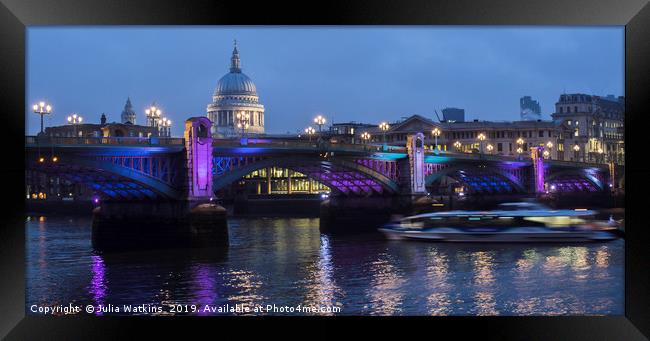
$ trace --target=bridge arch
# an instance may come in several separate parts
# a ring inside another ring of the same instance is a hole
[[[318,181],[330,187],[333,191],[345,193],[356,192],[354,188],[369,188],[376,192],[386,191],[392,193],[399,193],[399,186],[395,181],[383,174],[351,160],[339,159],[326,159],[322,157],[302,156],[288,156],[284,157],[268,157],[239,167],[214,177],[212,190],[216,191],[257,170],[269,167],[281,167],[291,169],[299,172],[314,180]]]
[[[82,183],[91,187],[96,191],[102,193],[105,197],[113,199],[141,199],[146,198],[153,199],[157,198],[178,199],[183,195],[179,190],[169,184],[134,169],[118,165],[109,161],[96,158],[78,157],[66,155],[55,164],[44,165],[34,164],[31,170],[41,173],[52,174],[72,182]]]
[[[598,178],[584,170],[580,169],[568,169],[560,171],[554,172],[547,175],[545,179],[547,183],[554,185],[557,187],[566,187],[575,190],[575,189],[591,191],[598,190],[602,190],[606,187]],[[556,188],[560,191],[563,191],[563,188]]]
[[[464,172],[470,172],[477,176],[491,176],[503,181],[500,182],[506,182],[515,191],[523,193],[526,192],[526,188],[519,179],[510,173],[495,167],[479,167],[479,165],[473,164],[459,164],[447,167],[429,175],[425,179],[425,184],[428,188],[443,177],[447,176],[455,180],[464,184],[469,185],[469,181],[461,175]]]

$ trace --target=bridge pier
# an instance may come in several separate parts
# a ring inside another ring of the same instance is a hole
[[[390,196],[364,197],[348,197],[334,196],[321,204],[320,221],[321,230],[328,231],[373,231],[382,225],[390,221],[395,215],[407,215],[415,213],[432,202],[427,197],[425,182],[425,171],[424,136],[421,132],[407,136],[407,158],[398,160],[397,166],[400,174],[400,192]]]
[[[400,211],[399,204],[399,200],[395,197],[354,197],[332,196],[328,200],[322,201],[320,209],[320,230],[326,232],[352,232],[373,231],[386,222],[390,221],[392,215]]]
[[[228,238],[226,212],[224,208],[217,205],[206,203],[198,203],[186,200],[173,200],[175,201],[139,202],[104,202],[98,207],[93,210],[92,237],[92,243],[94,248],[105,251],[132,249],[205,247],[228,246]]]
[[[105,201],[93,211],[92,241],[95,248],[107,250],[122,249],[166,247],[205,247],[228,246],[228,231],[226,209],[212,202],[212,138],[210,134],[211,121],[204,117],[195,117],[186,120],[184,137],[186,160],[185,175],[182,179],[182,197],[147,201]]]

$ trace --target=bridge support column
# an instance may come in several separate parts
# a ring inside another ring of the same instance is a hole
[[[420,206],[427,200],[426,177],[425,173],[426,167],[424,149],[424,136],[421,132],[407,137],[407,158],[398,160],[397,165],[399,169],[400,178],[398,180],[400,187],[400,207],[406,207],[413,208],[416,203]]]
[[[408,185],[403,187],[412,195],[419,196],[426,194],[425,181],[424,138],[424,136],[421,132],[407,137],[408,169],[410,170],[405,174],[408,175]]]
[[[392,196],[362,197],[333,196],[321,204],[320,221],[321,230],[341,232],[375,231],[378,227],[390,221],[392,217],[412,214],[424,206],[430,207],[432,201],[428,199],[425,184],[424,136],[421,132],[407,137],[407,145],[408,157],[397,161],[400,175],[398,180],[400,187],[400,192]]]
[[[185,140],[186,176],[181,197],[147,201],[105,201],[93,211],[93,246],[98,249],[106,250],[172,247],[215,247],[228,245],[228,234],[226,210],[212,202],[212,139],[210,133],[211,122],[205,116],[187,119],[185,127]]]
[[[228,233],[226,211],[223,207],[212,202],[213,198],[213,177],[212,173],[213,163],[211,128],[212,124],[210,120],[205,117],[194,117],[186,120],[184,133],[188,180],[187,201],[191,203],[189,212],[191,233],[194,238],[194,245],[219,245],[228,246]]]
[[[545,189],[544,161],[542,153],[543,151],[543,147],[531,147],[531,156],[533,164],[533,186],[532,186],[534,194],[540,194],[544,193]]]

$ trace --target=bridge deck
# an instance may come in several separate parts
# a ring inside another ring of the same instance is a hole
[[[215,153],[242,154],[252,154],[275,153],[281,154],[301,152],[338,152],[355,155],[364,155],[374,154],[375,157],[396,159],[406,157],[406,147],[371,144],[347,144],[300,140],[285,138],[265,138],[231,139],[213,139],[213,149]],[[160,151],[178,152],[184,148],[184,138],[153,137],[149,138],[141,137],[46,137],[26,136],[26,147],[134,147],[161,148]],[[440,151],[438,154],[428,150],[425,153],[427,157],[426,162],[431,163],[444,162],[449,159],[476,161],[509,162],[516,163],[531,164],[531,158],[524,157]],[[552,160],[546,160],[545,163],[552,166],[571,168],[606,168],[607,164]]]

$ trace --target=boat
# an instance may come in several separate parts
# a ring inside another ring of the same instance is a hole
[[[422,214],[406,217],[386,225],[378,229],[390,239],[439,241],[452,242],[588,242],[607,241],[616,239],[619,235],[616,222],[612,220],[606,221],[600,221],[593,219],[597,212],[585,209],[563,210],[554,210],[537,203],[527,202],[501,203],[497,209],[492,211],[453,211]]]

